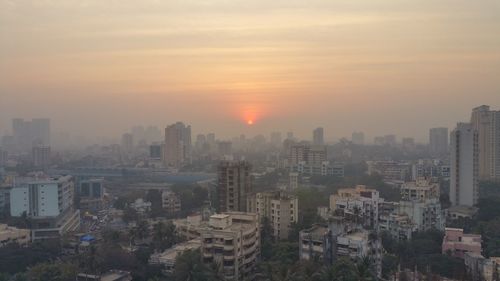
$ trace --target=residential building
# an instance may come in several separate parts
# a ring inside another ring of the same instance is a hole
[[[2,147],[0,147],[0,167],[2,167],[6,165],[8,160],[8,151]]]
[[[0,217],[4,217],[9,215],[10,213],[10,191],[12,187],[12,184],[8,182],[2,182],[4,183],[0,183]]]
[[[50,146],[37,145],[32,148],[32,157],[33,165],[38,168],[45,169],[49,168],[51,157],[51,150]]]
[[[148,201],[143,201],[145,200],[141,198],[137,198],[134,202],[130,204],[130,207],[137,211],[139,214],[143,215],[151,210],[152,203]]]
[[[350,258],[354,261],[369,256],[371,259],[377,275],[380,276],[381,272],[381,257],[382,247],[379,239],[368,231],[361,228],[354,227],[351,225],[347,225],[342,222],[333,222],[329,226],[323,225],[314,225],[312,228],[300,231],[299,238],[299,258],[302,260],[319,260],[328,265],[330,265],[339,258],[344,257]]]
[[[30,241],[30,230],[28,229],[20,229],[15,227],[11,227],[6,224],[0,224],[0,248],[9,244],[15,243],[16,244],[23,246],[27,245]]]
[[[401,200],[398,207],[398,214],[406,214],[410,219],[415,227],[413,231],[425,231],[433,229],[443,230],[445,225],[445,216],[441,209],[441,205],[439,199],[440,193],[439,184],[430,181],[424,178],[421,178],[414,182],[406,182],[401,187]]]
[[[481,254],[481,235],[469,234],[464,234],[463,229],[455,228],[445,228],[445,235],[443,239],[442,246],[442,254],[450,254],[451,256],[463,259],[465,253]]]
[[[451,134],[451,161],[450,190],[449,197],[452,205],[459,205],[474,206],[477,202],[479,196],[478,179],[478,162],[479,158],[478,141],[478,133],[470,123],[458,123],[456,129],[453,130]]]
[[[151,160],[155,160],[158,161],[163,159],[163,145],[158,143],[154,143],[150,145],[150,151],[149,156]]]
[[[299,173],[295,172],[290,172],[289,175],[289,182],[288,189],[291,190],[296,190],[299,186]]]
[[[167,274],[173,274],[175,269],[175,265],[177,257],[181,255],[187,251],[195,251],[201,249],[201,241],[200,237],[195,239],[191,240],[177,244],[166,250],[162,252],[154,253],[150,256],[149,264],[156,265],[162,265],[163,267],[162,271]]]
[[[480,179],[491,180],[500,179],[500,111],[490,110],[490,107],[486,105],[482,105],[473,109],[471,119],[472,128],[478,133],[478,175]]]
[[[37,119],[32,119],[31,121],[27,121],[17,118],[12,120],[13,143],[15,146],[16,151],[28,151],[34,146],[38,145],[49,146],[50,144],[50,119],[43,118]]]
[[[94,178],[92,179],[86,179],[78,181],[77,189],[77,193],[79,201],[79,206],[80,210],[85,211],[96,212],[104,208],[104,179],[100,178]]]
[[[75,231],[79,228],[80,224],[79,211],[74,209],[73,205],[74,191],[74,184],[71,176],[63,176],[49,177],[42,174],[32,177],[15,179],[14,184],[10,194],[10,211],[12,216],[17,217],[21,216],[25,214],[29,217],[31,222],[32,240],[56,238],[68,232]]]
[[[170,167],[179,168],[187,164],[190,164],[192,159],[191,152],[192,147],[191,136],[191,125],[185,125],[181,122],[177,122],[177,123],[167,126],[165,130],[165,157],[164,155],[165,166]]]
[[[207,264],[211,264],[215,262],[221,265],[223,280],[229,281],[252,280],[254,276],[257,262],[260,256],[260,228],[257,214],[237,212],[229,212],[210,216],[209,226],[201,230],[201,249],[202,261]]]
[[[252,182],[250,173],[252,166],[246,161],[238,161],[224,160],[219,163],[217,170],[218,175],[217,188],[217,192],[219,207],[219,211],[225,212],[228,211],[246,211],[246,198],[248,194],[252,192]]]
[[[369,189],[365,186],[359,185],[354,188],[349,188],[339,189],[336,194],[330,195],[330,209],[335,213],[342,212],[344,217],[352,219],[367,227],[376,228],[378,223],[378,204],[384,200],[379,195],[378,191],[374,189]]]
[[[177,235],[187,240],[195,239],[201,236],[201,229],[207,227],[208,225],[203,219],[202,214],[196,214],[185,217],[187,218],[174,220],[173,223],[175,226]]]
[[[122,136],[121,143],[121,147],[122,153],[132,153],[134,148],[134,139],[133,134],[129,133],[124,133]]]
[[[368,169],[368,174],[370,175],[377,174],[381,175],[384,179],[384,181],[390,182],[401,183],[406,181],[410,179],[411,175],[411,163],[406,162],[390,161],[367,161]]]
[[[273,230],[273,237],[278,240],[283,240],[288,239],[292,224],[298,222],[298,199],[297,197],[282,191],[271,191],[267,192],[261,192],[253,194],[247,197],[247,212],[252,213],[257,213],[262,221],[264,217],[268,218]]]
[[[356,145],[364,145],[365,143],[365,136],[363,132],[353,132],[352,135],[352,143]]]
[[[181,211],[181,201],[179,196],[175,193],[171,191],[163,191],[162,194],[162,208],[166,210],[168,214],[175,214]]]
[[[431,128],[429,131],[429,147],[430,151],[433,156],[443,156],[447,154],[448,152],[449,143],[448,138],[449,140],[448,128],[441,127],[439,128]]]
[[[321,127],[317,127],[319,128],[314,129],[313,134],[313,145],[321,146],[325,144],[324,141],[324,129]]]
[[[116,270],[111,270],[99,275],[80,273],[77,276],[77,281],[132,281],[133,279],[131,273],[126,271]]]

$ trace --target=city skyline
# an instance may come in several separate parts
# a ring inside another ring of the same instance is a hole
[[[402,136],[414,136],[421,141],[426,139],[428,127],[454,127],[457,120],[467,121],[470,108],[484,104],[499,108],[500,85],[496,81],[500,75],[498,2],[488,0],[479,5],[469,1],[435,1],[431,4],[409,1],[300,1],[215,1],[128,1],[112,4],[96,1],[35,1],[2,1],[0,5],[0,36],[5,37],[0,52],[0,132],[5,134],[13,117],[35,118],[45,116],[53,120],[54,127],[74,134],[93,136],[117,136],[132,124],[157,124],[160,128],[179,120],[193,125],[193,129],[211,127],[218,136],[231,136],[230,132],[247,133],[293,130],[300,137],[308,136],[312,127],[323,126],[326,140],[348,136],[354,131],[362,131],[369,136],[392,133]],[[254,126],[246,125],[250,119]]]

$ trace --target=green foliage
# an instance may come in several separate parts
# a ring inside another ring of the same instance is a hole
[[[152,233],[153,238],[152,247],[154,250],[163,251],[166,249],[172,247],[176,243],[180,241],[180,238],[176,235],[175,230],[175,225],[170,221],[166,223],[161,222],[153,226],[153,235]]]
[[[198,185],[172,185],[172,191],[179,195],[181,202],[181,209],[184,215],[194,211],[199,209],[204,203],[208,198],[208,190],[205,189]]]
[[[398,270],[398,268],[399,260],[397,256],[389,254],[384,254],[382,260],[382,276],[386,279],[388,279],[392,274]]]
[[[0,272],[13,274],[25,271],[29,267],[41,262],[44,262],[56,259],[60,254],[60,244],[59,240],[48,240],[37,242],[28,247],[21,247],[16,244],[10,244],[1,248],[0,253]]]
[[[201,262],[201,256],[199,251],[194,251],[190,250],[185,252],[177,257],[176,262],[176,266],[174,272],[174,280],[179,281],[216,281],[215,274],[211,268]]]
[[[77,271],[77,267],[72,264],[66,263],[40,263],[29,269],[27,276],[30,281],[45,281],[49,280],[54,281],[72,281],[76,279]]]

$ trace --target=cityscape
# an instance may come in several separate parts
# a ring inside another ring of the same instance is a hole
[[[500,281],[500,3],[490,1],[440,0],[436,1],[342,0],[261,0],[111,1],[107,0],[23,1],[0,0],[0,281],[473,281]]]

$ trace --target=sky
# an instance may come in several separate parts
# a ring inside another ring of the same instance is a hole
[[[26,118],[51,117],[53,130],[66,130],[76,135],[97,136],[118,136],[134,125],[165,125],[181,120],[192,125],[194,133],[214,132],[222,138],[234,135],[294,131],[299,137],[310,138],[312,129],[319,126],[325,127],[325,137],[330,140],[350,135],[354,131],[363,131],[369,136],[393,133],[401,137],[411,136],[425,142],[430,127],[443,126],[451,128],[457,121],[468,121],[472,107],[486,103],[500,110],[500,1],[494,0],[251,0],[0,0],[0,134],[9,133],[12,117]]]

